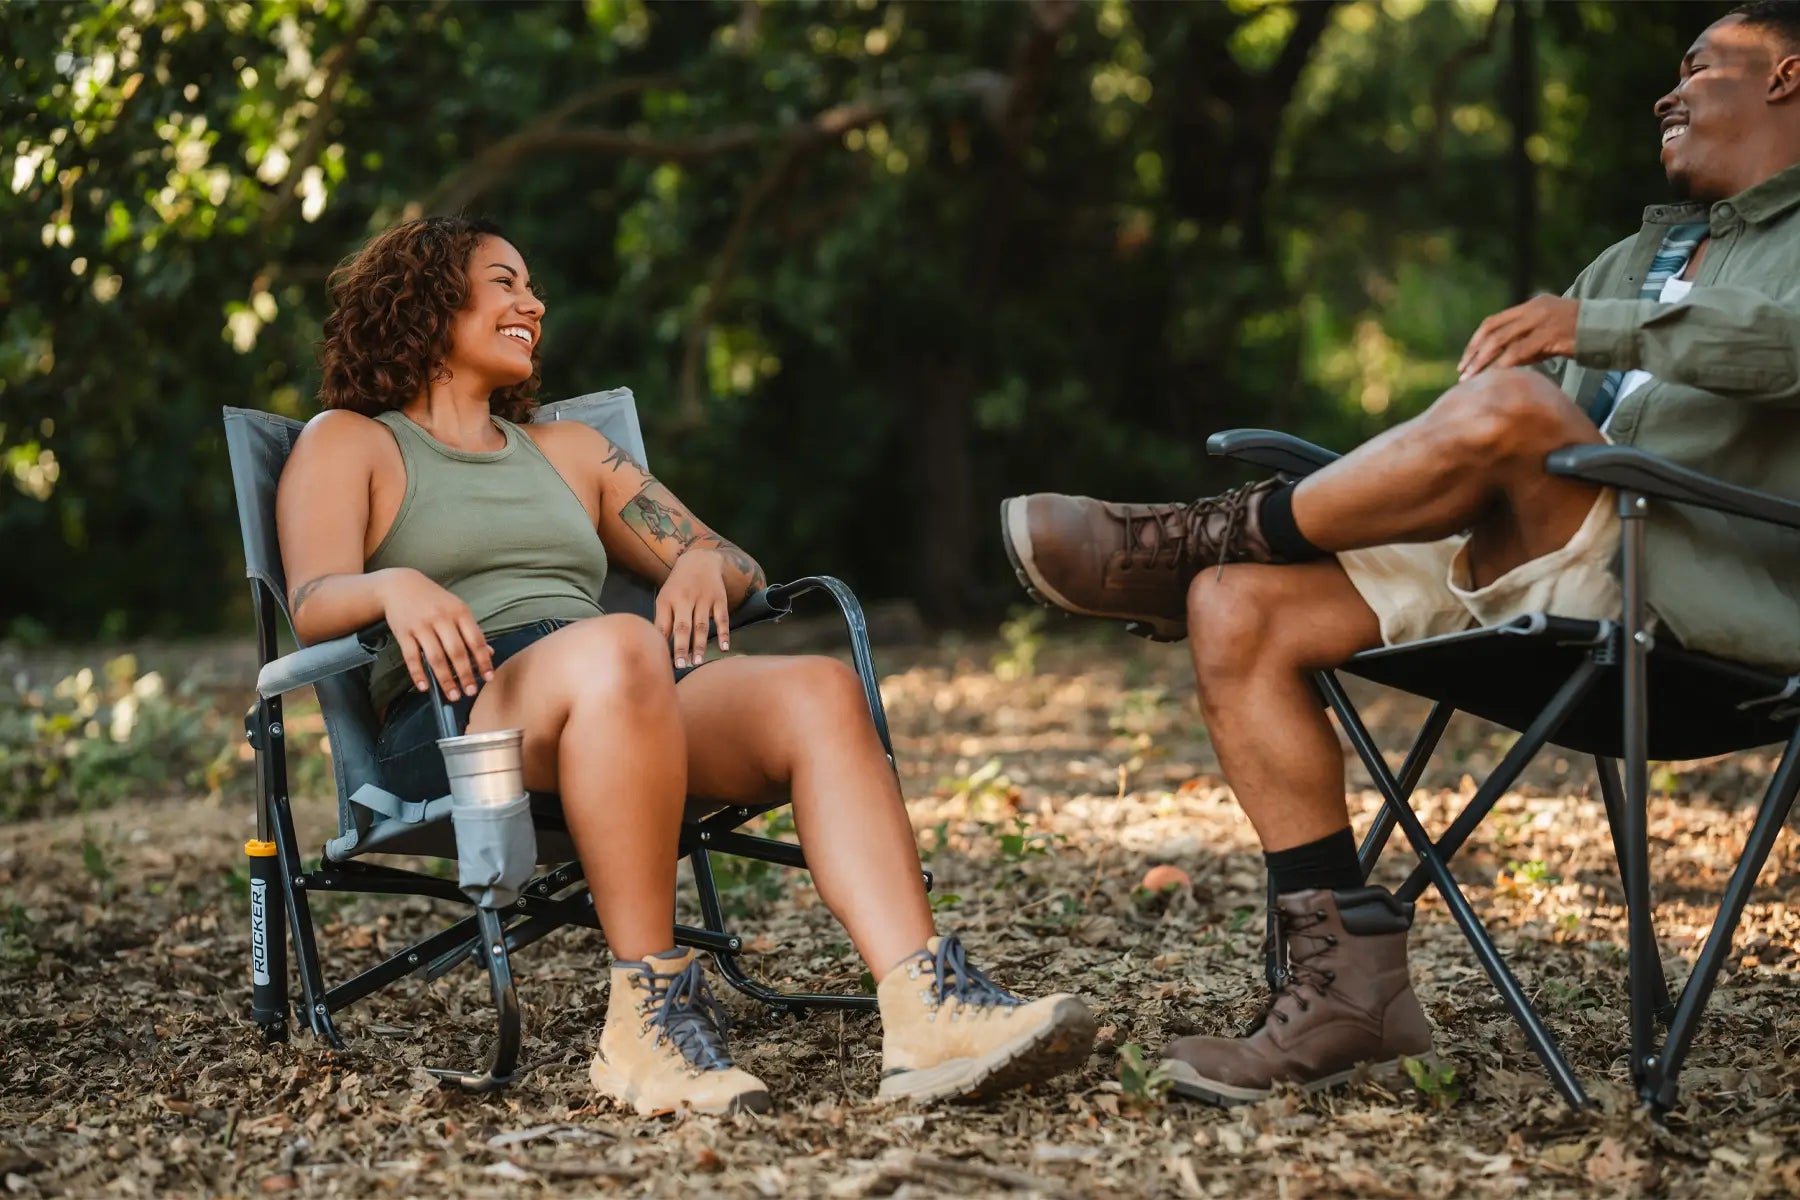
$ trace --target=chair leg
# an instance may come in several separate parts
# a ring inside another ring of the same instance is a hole
[[[312,919],[302,876],[302,866],[288,798],[284,735],[279,698],[260,699],[257,714],[258,732],[257,761],[261,802],[266,807],[268,826],[278,849],[275,858],[279,865],[281,902],[286,912],[300,983],[302,1016],[315,1035],[337,1050],[345,1046],[330,1017]]]
[[[1607,815],[1617,863],[1621,873],[1621,885],[1629,892],[1629,884],[1624,880],[1628,855],[1622,836],[1623,798],[1617,760],[1596,756],[1595,761],[1598,780]],[[1661,964],[1659,950],[1653,972],[1649,972],[1650,1000],[1657,1020],[1666,1028],[1674,1015],[1674,1006],[1668,988],[1666,973]],[[1653,918],[1646,918],[1651,927],[1651,943],[1655,944]]]
[[[1434,888],[1443,896],[1452,915],[1502,999],[1561,1094],[1572,1108],[1585,1108],[1591,1103],[1555,1040],[1528,999],[1452,875],[1444,857],[1411,808],[1396,797],[1391,806],[1397,822],[1421,861],[1422,867]],[[1372,767],[1383,762],[1376,744],[1336,678],[1328,672],[1319,674],[1320,684],[1360,756]],[[1383,764],[1376,778],[1386,794],[1393,783]]]
[[[726,931],[721,903],[707,850],[696,849],[690,856],[705,925],[704,933],[724,940],[722,949],[717,941],[706,947],[711,950],[721,976],[738,991],[780,1012],[803,1015],[811,1008],[873,1011],[877,1006],[876,996],[868,995],[786,993],[767,988],[749,977],[742,967],[735,948],[740,943]]]
[[[1436,702],[1409,750],[1398,779],[1394,781],[1394,793],[1402,803],[1408,803],[1443,732],[1456,709],[1446,701]],[[1386,802],[1386,792],[1384,788],[1384,804],[1378,812],[1358,851],[1359,862],[1365,881],[1372,873],[1397,823],[1391,805]],[[1386,771],[1385,759],[1379,759],[1376,763],[1364,763],[1373,775],[1376,770]]]
[[[1654,993],[1648,982],[1652,963],[1660,975],[1660,960],[1649,923],[1651,901],[1647,827],[1648,769],[1648,653],[1653,636],[1647,628],[1643,581],[1646,498],[1621,490],[1616,496],[1622,529],[1622,557],[1621,570],[1623,615],[1621,646],[1622,726],[1624,785],[1618,836],[1624,847],[1623,873],[1627,908],[1627,937],[1630,998],[1630,1059],[1633,1078],[1645,1102],[1651,1101],[1648,1079],[1655,1050]]]
[[[480,1073],[447,1068],[426,1068],[429,1072],[447,1084],[454,1084],[473,1092],[494,1091],[510,1083],[515,1075],[521,1039],[520,1012],[500,915],[493,908],[479,907],[475,912],[482,939],[477,953],[486,960],[497,1023],[495,1043],[489,1065]]]
[[[1652,1055],[1647,1062],[1646,1096],[1654,1111],[1667,1111],[1677,1100],[1679,1075],[1755,882],[1793,808],[1800,785],[1800,727],[1795,728],[1769,786],[1744,850],[1730,879],[1711,930],[1681,995],[1660,1058]]]

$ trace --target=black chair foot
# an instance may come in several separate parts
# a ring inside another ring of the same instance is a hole
[[[426,1068],[447,1086],[455,1085],[472,1092],[489,1092],[504,1087],[515,1078],[521,1036],[519,1007],[505,942],[503,925],[497,912],[489,908],[478,908],[475,915],[482,936],[475,952],[487,962],[492,996],[497,1018],[496,1038],[491,1061],[486,1071],[475,1072],[446,1068]]]

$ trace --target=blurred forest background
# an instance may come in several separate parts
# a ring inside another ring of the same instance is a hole
[[[328,270],[376,230],[418,212],[468,211],[503,223],[548,294],[544,399],[628,384],[638,394],[655,470],[701,513],[761,557],[772,577],[828,570],[872,597],[908,597],[939,624],[989,618],[1017,598],[996,537],[996,501],[1017,490],[1077,490],[1124,499],[1191,497],[1222,483],[1202,448],[1208,431],[1236,424],[1280,425],[1342,448],[1418,410],[1452,380],[1455,357],[1479,319],[1531,290],[1558,289],[1665,193],[1651,112],[1692,38],[1724,5],[1503,0],[1176,3],[725,2],[382,3],[357,0],[5,2],[0,21],[0,633],[22,642],[244,630],[247,605],[218,410],[228,403],[311,416]]]

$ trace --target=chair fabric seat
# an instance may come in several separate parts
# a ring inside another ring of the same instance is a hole
[[[1550,696],[1603,644],[1621,636],[1617,623],[1530,615],[1498,627],[1479,629],[1363,652],[1340,667],[1344,672],[1455,707],[1512,729],[1524,729],[1542,712]],[[1800,695],[1800,676],[1787,676],[1686,650],[1663,638],[1649,656],[1649,757],[1663,761],[1701,758],[1781,742],[1790,735]],[[1621,670],[1606,671],[1549,741],[1571,751],[1608,757],[1621,757]]]

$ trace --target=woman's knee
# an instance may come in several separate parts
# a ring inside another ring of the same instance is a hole
[[[612,614],[580,621],[559,632],[553,671],[571,701],[630,697],[638,707],[659,699],[673,703],[674,687],[669,645],[652,623],[631,614]]]
[[[782,685],[804,707],[831,720],[864,721],[868,716],[868,705],[860,678],[850,666],[834,658],[823,656],[797,656],[784,662]]]
[[[1487,373],[1453,387],[1433,407],[1431,425],[1442,441],[1444,454],[1480,465],[1524,457],[1539,457],[1552,449],[1578,441],[1591,441],[1599,436],[1589,420],[1558,387],[1537,371],[1517,368]]]

